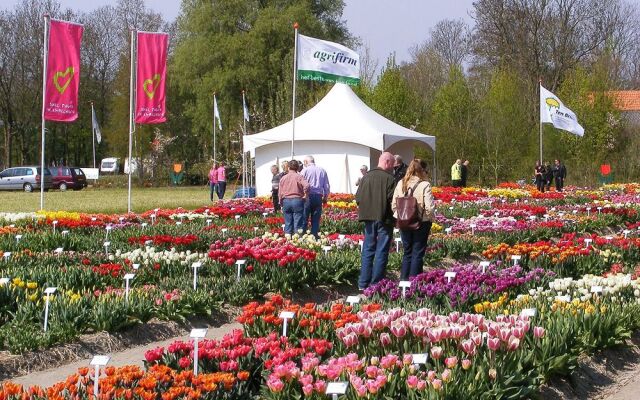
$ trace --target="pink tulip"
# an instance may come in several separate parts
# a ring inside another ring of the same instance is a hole
[[[536,327],[533,328],[533,334],[535,338],[542,338],[545,336],[546,332],[545,328],[536,326],[538,327]]]
[[[524,329],[520,327],[513,327],[511,331],[512,335],[519,339],[521,339],[524,337],[525,333]]]
[[[386,347],[390,345],[392,341],[390,336],[389,333],[385,332],[381,333],[379,338],[382,347]]]
[[[427,384],[425,380],[419,380],[417,385],[417,389],[420,390],[424,390],[426,388]]]
[[[511,336],[508,341],[507,346],[507,350],[512,351],[513,351],[517,350],[520,344],[520,339],[516,338],[515,336]]]
[[[314,385],[315,390],[319,393],[324,394],[326,390],[326,382],[322,380],[317,380]]]
[[[438,379],[434,379],[432,382],[432,384],[433,388],[437,391],[440,391],[442,388],[442,381]]]
[[[489,378],[492,380],[495,380],[497,376],[497,372],[496,369],[492,368],[488,371]]]
[[[428,370],[427,377],[430,382],[431,382],[435,379],[437,375],[435,371],[434,370],[430,370],[429,372]]]
[[[451,357],[449,357],[445,359],[445,364],[449,369],[455,368],[456,365],[457,367],[458,362],[458,358],[455,356]]]
[[[416,388],[419,380],[417,376],[413,375],[410,375],[407,379],[407,386],[412,389]]]
[[[467,369],[471,368],[472,363],[471,360],[467,359],[463,359],[461,363],[462,367],[465,370],[469,370]]]
[[[475,354],[476,350],[476,345],[474,341],[470,339],[462,340],[461,344],[463,351],[469,355],[472,356]]]
[[[441,377],[444,382],[449,382],[451,379],[451,371],[450,369],[446,369],[442,372]]]
[[[276,392],[277,393],[281,392],[284,388],[284,384],[282,380],[273,376],[270,376],[267,381],[267,385],[272,392]]]
[[[404,325],[396,324],[392,324],[390,328],[392,334],[398,338],[402,338],[406,335],[407,331]]]
[[[499,338],[490,338],[487,340],[487,344],[491,351],[496,351],[500,348],[501,342]]]
[[[342,339],[343,343],[348,347],[352,347],[356,345],[358,342],[358,336],[355,332],[351,332]]]
[[[302,390],[305,396],[310,396],[313,394],[313,390],[314,388],[312,384],[306,384],[302,386]]]
[[[441,358],[443,354],[443,350],[442,348],[438,346],[433,346],[435,347],[432,347],[430,352],[432,358],[437,360]]]

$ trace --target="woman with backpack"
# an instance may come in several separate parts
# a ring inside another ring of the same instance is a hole
[[[403,246],[403,254],[401,268],[401,280],[406,280],[423,272],[423,261],[434,215],[435,205],[430,183],[427,180],[426,163],[418,159],[414,159],[409,165],[405,176],[396,186],[392,201],[392,208],[396,221],[396,225],[399,229]]]

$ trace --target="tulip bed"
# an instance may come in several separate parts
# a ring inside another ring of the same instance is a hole
[[[193,375],[194,342],[176,342],[167,347],[148,349],[144,367],[106,367],[99,385],[104,398],[176,399],[205,398],[325,399],[328,384],[339,381],[348,383],[343,399],[521,398],[533,396],[551,376],[571,374],[580,355],[623,344],[640,325],[640,247],[637,185],[610,185],[594,191],[572,188],[564,193],[540,193],[531,188],[505,183],[496,189],[433,188],[438,207],[423,274],[412,279],[404,291],[392,277],[366,289],[360,303],[294,304],[285,299],[300,286],[354,284],[359,270],[361,227],[357,220],[357,207],[349,195],[334,195],[324,209],[320,241],[308,235],[282,236],[282,217],[273,214],[268,199],[222,202],[195,210],[153,210],[137,215],[94,215],[56,212],[0,216],[0,278],[0,335],[0,348],[16,353],[44,348],[71,341],[81,333],[119,331],[154,318],[182,321],[195,316],[209,316],[224,304],[245,305],[239,319],[244,328],[217,340],[201,340],[198,352],[200,375]],[[83,369],[53,387],[24,389],[9,383],[0,386],[0,399],[89,397],[93,390],[92,372]],[[45,287],[58,287],[50,302],[47,332],[43,332]],[[400,257],[393,244],[389,269],[397,269]],[[295,315],[287,321],[287,337],[283,336],[282,310]],[[123,275],[135,274],[126,295]]]

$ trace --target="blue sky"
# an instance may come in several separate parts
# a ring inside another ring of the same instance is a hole
[[[473,0],[345,0],[346,6],[343,16],[350,31],[361,39],[370,49],[373,57],[379,60],[379,64],[384,64],[389,54],[396,52],[396,61],[400,62],[409,60],[409,49],[413,46],[423,42],[426,38],[430,29],[441,19],[462,19],[471,24],[470,16]],[[180,0],[146,0],[147,6],[163,14],[165,19],[172,20],[178,15],[180,7]],[[106,4],[115,4],[115,1],[101,0],[59,0],[64,7],[79,10],[88,11]],[[13,7],[20,0],[2,0],[3,8]]]

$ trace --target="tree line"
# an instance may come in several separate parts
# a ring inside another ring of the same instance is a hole
[[[582,138],[544,126],[545,159],[562,158],[569,170],[570,182],[595,184],[599,164],[610,163],[618,181],[638,179],[638,116],[619,111],[607,91],[636,89],[640,83],[640,36],[638,6],[623,0],[479,0],[473,3],[471,24],[460,20],[444,20],[436,24],[422,43],[412,48],[410,60],[397,64],[392,54],[381,68],[358,38],[351,34],[343,18],[343,0],[182,0],[179,18],[167,22],[141,0],[120,0],[113,6],[104,6],[86,13],[63,8],[54,0],[24,0],[12,9],[0,10],[0,91],[1,167],[39,162],[43,14],[85,24],[81,56],[80,119],[72,124],[48,123],[47,162],[62,162],[83,166],[92,165],[90,101],[94,103],[103,134],[97,157],[124,157],[127,148],[129,100],[129,28],[171,33],[167,85],[168,123],[156,127],[138,126],[133,148],[136,157],[184,163],[187,171],[205,169],[212,159],[213,92],[217,97],[224,128],[217,133],[218,158],[226,160],[233,169],[239,167],[242,131],[242,90],[246,91],[251,117],[248,133],[260,132],[291,119],[293,23],[298,21],[304,34],[338,42],[360,49],[362,83],[355,90],[373,109],[404,126],[437,137],[438,181],[446,183],[450,166],[458,157],[471,160],[471,181],[487,184],[530,177],[538,155],[539,119],[538,81],[559,96],[577,115],[587,134]],[[318,103],[331,86],[299,81],[297,101],[298,115]],[[159,158],[154,141],[170,139]],[[430,159],[430,152],[417,148],[416,153]]]

